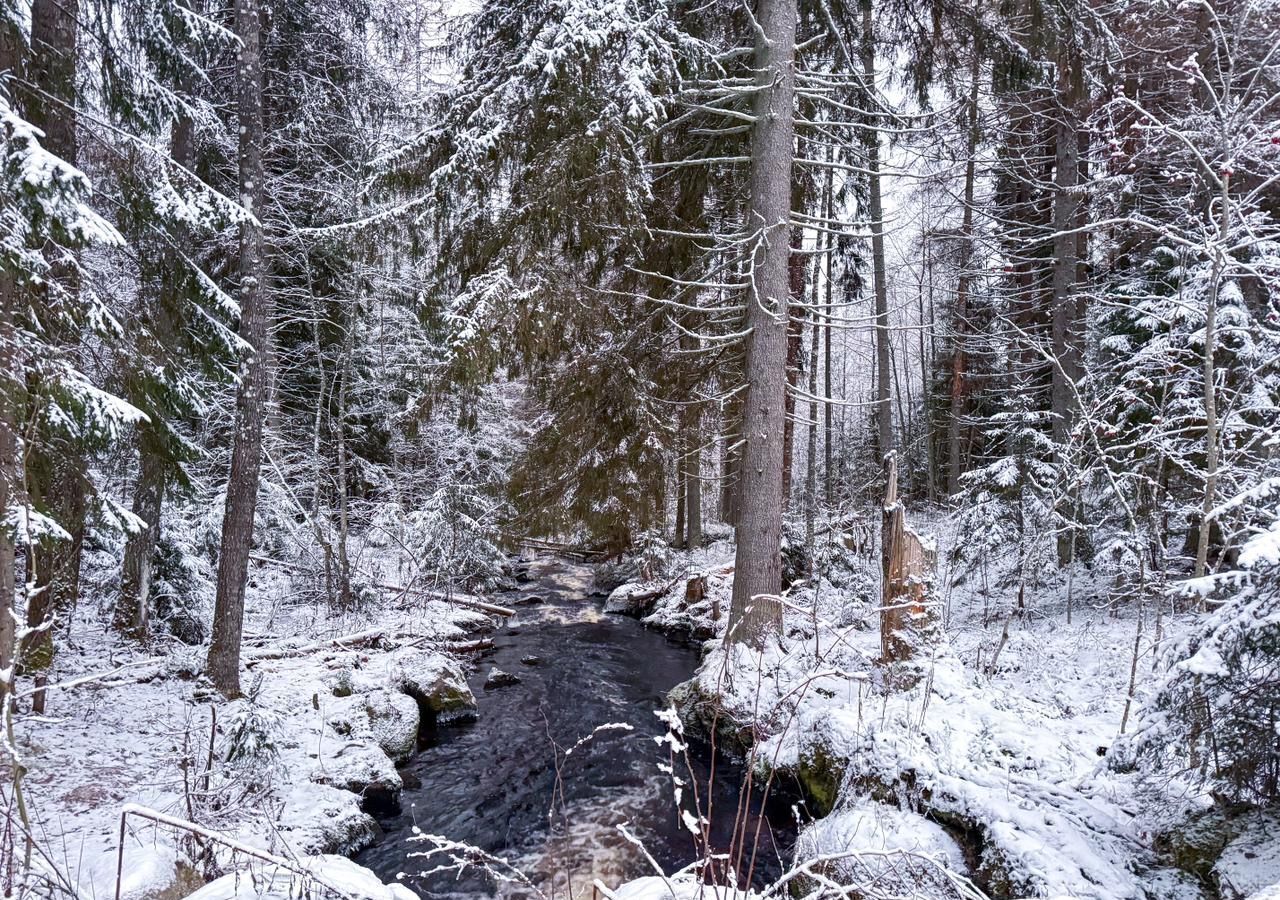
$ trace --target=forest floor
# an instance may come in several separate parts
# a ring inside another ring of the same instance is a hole
[[[185,831],[130,814],[120,863],[118,852],[122,810],[138,808],[201,824],[205,829],[290,860],[313,854],[350,854],[371,840],[377,827],[360,802],[385,803],[402,785],[395,764],[414,751],[420,718],[434,702],[442,716],[465,715],[474,705],[461,663],[443,645],[470,641],[493,624],[488,616],[450,604],[409,598],[368,607],[359,614],[329,615],[310,604],[289,604],[296,590],[288,574],[255,567],[246,622],[244,700],[223,702],[201,676],[204,649],[163,640],[144,650],[119,640],[105,628],[101,613],[84,605],[63,635],[43,716],[22,710],[14,723],[15,743],[26,771],[22,784],[32,826],[37,867],[70,895],[99,900],[115,895],[117,866],[122,864],[121,897],[182,896],[204,882],[184,861],[207,855],[219,864],[269,868],[210,840],[206,833]],[[23,839],[17,834],[10,847],[22,854]],[[0,776],[6,786],[13,776],[7,764]]]

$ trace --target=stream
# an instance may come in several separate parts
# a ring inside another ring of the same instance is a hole
[[[495,650],[486,653],[469,681],[478,701],[478,719],[428,728],[415,757],[401,769],[406,781],[399,812],[379,819],[385,835],[355,858],[387,881],[397,877],[424,897],[476,898],[537,896],[526,884],[498,883],[480,870],[427,872],[445,861],[444,854],[425,859],[419,832],[475,846],[513,865],[546,895],[565,896],[566,879],[574,896],[590,895],[593,878],[613,887],[625,879],[655,873],[640,851],[616,827],[623,823],[666,872],[677,870],[699,855],[674,806],[671,777],[658,769],[668,758],[667,747],[654,741],[666,728],[653,713],[664,707],[667,690],[692,676],[699,662],[697,648],[681,645],[629,618],[603,614],[600,602],[589,597],[590,568],[545,558],[535,562],[520,594],[543,598],[543,603],[520,605],[518,617],[495,633]],[[714,766],[712,838],[717,850],[727,849],[742,782],[742,769],[721,760]],[[757,879],[775,874],[791,840],[784,810],[770,810],[769,819],[785,824],[776,836],[766,820],[756,868]],[[602,731],[560,765],[564,815],[553,828],[548,819],[557,779],[553,741],[564,750],[605,723],[628,723],[634,731]],[[485,691],[485,678],[494,666],[521,679],[519,683]],[[705,799],[710,758],[691,752],[700,795]],[[754,830],[761,804],[752,797],[750,827]]]

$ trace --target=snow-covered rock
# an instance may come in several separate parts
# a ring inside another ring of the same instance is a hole
[[[488,674],[484,683],[485,690],[490,690],[519,684],[521,680],[518,676],[504,671],[494,666]]]
[[[476,701],[462,670],[456,662],[440,654],[411,649],[407,649],[396,653],[393,677],[394,686],[414,699],[439,721],[470,717],[475,713]]]
[[[1228,900],[1244,900],[1280,883],[1280,813],[1260,811],[1246,816],[1238,836],[1227,845],[1213,869],[1213,874],[1222,897]]]
[[[807,827],[798,838],[797,857],[804,859],[828,858],[829,862],[820,864],[821,874],[844,885],[875,884],[879,893],[925,898],[951,898],[957,896],[956,886],[968,877],[961,847],[937,824],[919,815],[888,806],[868,804],[839,810]]]
[[[756,892],[704,884],[691,874],[670,877],[650,876],[638,878],[621,885],[609,894],[609,900],[731,900],[754,900],[759,896]]]
[[[385,689],[343,698],[333,704],[327,722],[338,734],[349,737],[370,737],[396,764],[406,761],[415,751],[420,724],[420,713],[418,703],[405,693]]]
[[[347,738],[339,737],[321,748],[310,780],[351,792],[376,803],[394,802],[403,787],[403,782],[391,758],[369,737]]]
[[[639,618],[649,614],[652,610],[656,601],[666,589],[665,583],[646,581],[624,583],[613,590],[607,597],[604,607],[605,612],[625,615]]]
[[[324,855],[307,857],[297,860],[292,870],[268,864],[256,864],[243,871],[232,872],[211,882],[191,895],[187,900],[296,900],[299,896],[318,900],[417,900],[415,893],[400,885],[386,885],[368,870],[341,856]]]
[[[349,791],[314,782],[302,781],[293,785],[286,796],[284,806],[275,824],[276,829],[292,851],[307,854],[352,854],[369,845],[378,833],[374,819],[361,809],[358,797]]]

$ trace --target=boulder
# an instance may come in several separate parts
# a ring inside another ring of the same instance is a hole
[[[338,699],[333,705],[327,719],[330,726],[340,735],[351,737],[369,737],[396,763],[404,763],[415,751],[421,720],[419,706],[415,699],[402,692],[382,689],[366,693]]]
[[[670,584],[648,581],[629,582],[618,587],[611,592],[605,602],[604,611],[608,613],[615,613],[638,618],[645,616],[652,612],[656,602],[671,586]]]
[[[1195,812],[1179,823],[1156,836],[1154,846],[1157,852],[1174,866],[1205,882],[1213,880],[1213,868],[1228,846],[1241,832],[1241,820],[1236,810],[1213,807]]]
[[[368,736],[345,736],[334,734],[325,736],[310,781],[358,794],[365,808],[392,809],[396,807],[403,782],[391,758]]]
[[[526,655],[521,658],[521,664],[528,666],[539,666],[543,664],[543,660],[541,657],[534,655]]]
[[[331,854],[351,855],[363,849],[373,842],[378,832],[374,819],[361,809],[359,798],[349,792],[327,785],[304,781],[293,785],[287,794],[276,825],[282,837],[294,851],[304,854]]]
[[[396,688],[416,700],[424,714],[439,722],[475,717],[476,700],[461,669],[456,662],[439,654],[410,649],[396,659],[394,683]]]
[[[490,671],[484,683],[485,690],[490,690],[515,685],[520,683],[521,679],[515,675],[494,667]]]
[[[1229,842],[1213,867],[1212,874],[1218,886],[1220,896],[1226,900],[1244,900],[1261,892],[1272,885],[1280,885],[1280,813],[1266,810],[1258,810],[1243,815],[1236,823],[1239,828],[1238,836]]]
[[[959,845],[937,824],[917,814],[864,799],[862,803],[843,809],[813,823],[803,830],[798,839],[798,853],[805,859],[827,857],[831,860],[818,869],[822,875],[840,884],[852,886],[874,884],[878,893],[927,898],[950,898],[955,896],[955,888],[949,873],[968,876],[964,853]],[[816,881],[804,879],[810,888],[822,888]]]

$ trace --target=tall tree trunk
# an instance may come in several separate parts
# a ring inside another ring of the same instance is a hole
[[[803,300],[805,281],[805,256],[799,252],[802,239],[801,229],[795,229],[792,236],[793,248],[788,261],[788,270],[790,294],[796,309],[791,310],[788,317],[787,340],[787,388],[785,399],[784,437],[782,470],[783,510],[787,510],[790,504],[794,454],[796,407],[796,397],[794,389],[798,384],[801,363],[803,339],[803,320],[798,310]]]
[[[890,329],[888,309],[882,193],[879,152],[879,132],[873,112],[869,112],[864,122],[864,140],[866,145],[869,188],[869,208],[873,265],[874,313],[876,332],[876,397],[877,451],[882,460],[893,448],[891,389]],[[872,0],[862,0],[862,63],[868,110],[874,109],[876,79]]]
[[[687,432],[685,466],[687,521],[687,536],[685,546],[691,550],[700,547],[702,542],[701,436],[699,432],[700,418],[699,407],[691,407],[690,424]]]
[[[950,394],[951,406],[948,422],[948,493],[953,496],[960,491],[960,478],[964,470],[961,432],[966,410],[967,345],[966,338],[969,298],[972,281],[976,163],[978,139],[979,91],[981,68],[981,55],[975,46],[970,71],[971,80],[967,114],[967,139],[961,231],[962,249],[961,265],[953,314],[953,345]]]
[[[1207,572],[1209,546],[1212,536],[1212,521],[1210,516],[1215,502],[1218,471],[1218,428],[1216,402],[1216,378],[1215,361],[1216,339],[1216,315],[1222,277],[1226,262],[1225,255],[1230,232],[1230,174],[1221,173],[1219,234],[1214,251],[1210,288],[1206,311],[1203,363],[1206,471],[1199,526],[1194,577],[1203,578]]]
[[[742,460],[739,475],[739,506],[735,574],[726,641],[761,646],[767,634],[781,626],[781,605],[764,597],[781,592],[782,463],[785,408],[789,282],[788,269],[794,126],[796,0],[760,0],[756,13],[760,29],[755,48],[756,90],[754,109],[748,230],[754,234],[752,280],[748,296]]]
[[[241,43],[237,63],[239,138],[239,183],[241,204],[252,217],[241,224],[239,273],[241,314],[240,333],[250,347],[240,366],[240,384],[237,396],[236,425],[218,565],[217,587],[208,672],[215,686],[227,697],[240,696],[239,665],[246,582],[259,480],[262,445],[262,406],[268,384],[267,350],[270,303],[264,283],[265,271],[261,222],[264,170],[262,161],[263,123],[259,0],[235,0],[235,31]]]
[[[809,410],[806,474],[805,518],[806,534],[806,546],[810,561],[814,559],[817,509],[817,457],[818,423],[817,377],[819,345],[821,327],[818,306],[818,282],[815,271],[811,292],[811,309],[810,313],[811,327],[808,376]]]
[[[0,522],[8,522],[12,516],[20,516],[25,503],[19,449],[20,417],[26,402],[22,395],[25,385],[25,362],[20,356],[13,313],[19,308],[18,290],[13,274],[0,267]],[[0,677],[0,715],[8,711],[17,652],[16,641],[16,623],[13,613],[16,601],[15,550],[12,530],[0,526]],[[13,94],[8,78],[19,74],[22,61],[19,24],[12,19],[0,18],[0,72],[9,73],[0,80],[0,94],[13,103]]]
[[[341,370],[341,383],[338,395],[338,413],[336,438],[338,454],[338,507],[339,517],[337,553],[338,557],[338,603],[340,610],[350,610],[353,606],[353,597],[351,587],[351,570],[348,549],[349,525],[349,472],[350,466],[346,438],[346,423],[351,365],[356,327],[354,319],[348,323],[342,351]]]
[[[736,526],[738,521],[739,476],[742,432],[742,406],[740,393],[734,395],[723,408],[721,426],[723,436],[721,458],[720,505],[721,521],[729,525]]]
[[[931,369],[932,359],[925,337],[927,330],[931,335],[934,329],[931,319],[932,304],[930,304],[930,318],[926,318],[923,284],[918,293],[919,328],[917,330],[918,352],[920,357],[922,412],[922,436],[926,449],[926,481],[927,495],[930,502],[937,501],[937,452],[933,416],[933,405],[929,374]]]
[[[4,711],[11,693],[16,651],[16,623],[13,613],[16,597],[15,568],[15,549],[12,530],[6,525],[12,516],[22,515],[22,479],[18,436],[23,380],[12,314],[17,305],[12,275],[0,270],[0,523],[6,523],[0,530],[0,712]],[[5,35],[0,34],[0,51],[4,50]],[[0,52],[0,65],[6,62],[7,53]]]
[[[1076,342],[1074,336],[1076,316],[1077,237],[1069,233],[1076,225],[1078,201],[1075,193],[1079,174],[1079,143],[1075,121],[1079,98],[1079,56],[1068,51],[1059,62],[1054,194],[1053,205],[1053,247],[1051,317],[1051,346],[1056,361],[1052,368],[1051,395],[1055,452],[1060,458],[1075,418],[1074,382],[1078,379],[1079,364],[1075,358]]]
[[[834,507],[835,493],[833,408],[832,397],[833,382],[832,373],[832,340],[834,309],[833,299],[834,281],[834,260],[835,246],[834,241],[825,256],[825,289],[824,307],[825,325],[823,337],[824,419],[824,488],[826,506],[829,510]],[[833,170],[829,168],[827,172],[824,206],[824,218],[829,221],[833,218]],[[831,161],[832,151],[828,147],[828,161]]]
[[[678,548],[685,547],[686,490],[686,480],[684,450],[683,439],[677,442],[675,458],[675,482],[676,504],[673,545]]]
[[[166,483],[166,462],[160,450],[151,444],[155,436],[147,434],[140,441],[140,471],[133,498],[132,511],[144,524],[143,528],[128,537],[122,571],[121,595],[113,617],[113,626],[117,632],[141,641],[146,640],[149,630],[149,601],[152,572],[152,563],[159,533],[159,526]]]
[[[27,625],[35,628],[72,609],[77,603],[84,533],[85,501],[84,463],[81,449],[64,440],[53,444],[41,440],[29,455],[36,460],[28,474],[32,496],[72,538],[68,541],[46,541],[34,547],[28,558],[34,589],[28,598]],[[76,76],[79,0],[34,0],[31,6],[32,83],[35,90],[26,110],[29,121],[44,132],[43,145],[48,151],[73,166],[78,164],[76,97]],[[49,667],[54,653],[53,628],[44,628],[28,635],[20,652],[23,668],[39,670]],[[76,273],[63,264],[53,260],[53,273],[69,292],[77,291]],[[60,343],[74,346],[79,336],[72,333],[52,336]]]

